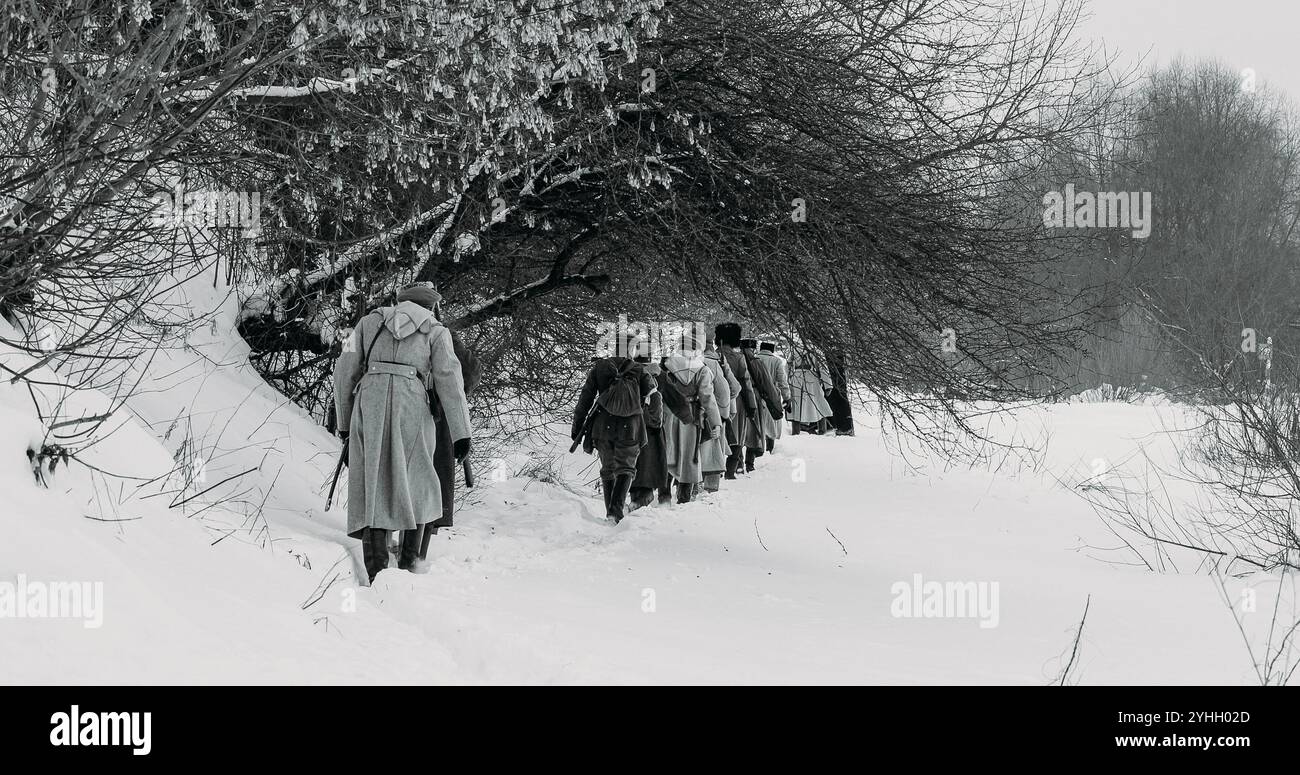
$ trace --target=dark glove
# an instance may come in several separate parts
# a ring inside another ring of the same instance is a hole
[[[786,414],[792,413],[792,406],[791,401],[787,400],[783,402],[783,409]]]
[[[453,454],[457,463],[461,463],[469,453],[471,446],[471,438],[464,438],[455,441],[453,445]]]
[[[349,431],[345,430],[342,430],[338,432],[339,437],[345,446],[348,444],[349,436]]]

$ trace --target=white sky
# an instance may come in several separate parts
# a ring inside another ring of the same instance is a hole
[[[1081,37],[1104,41],[1109,51],[1119,53],[1119,64],[1131,64],[1146,55],[1146,64],[1163,64],[1180,55],[1189,60],[1205,57],[1220,60],[1238,72],[1252,67],[1260,82],[1287,93],[1293,104],[1300,106],[1300,0],[1089,0],[1092,18],[1082,24],[1079,33]]]

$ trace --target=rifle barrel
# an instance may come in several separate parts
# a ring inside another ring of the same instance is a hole
[[[325,508],[326,512],[330,510],[342,468],[347,464],[349,447],[345,444],[341,452],[331,483]]]

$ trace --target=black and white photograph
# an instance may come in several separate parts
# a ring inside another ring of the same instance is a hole
[[[1258,687],[1300,683],[1300,9],[1292,0],[86,0],[0,0],[0,685],[11,687],[370,687],[433,708],[432,686]],[[1245,703],[1113,703],[1098,711],[1098,730],[1216,722],[1214,737],[1105,739],[1098,746],[1249,747]],[[99,712],[150,708],[62,703],[38,719],[53,746],[122,745],[148,757],[147,724],[133,717],[111,736]]]

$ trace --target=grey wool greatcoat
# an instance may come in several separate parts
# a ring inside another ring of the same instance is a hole
[[[778,423],[776,418],[784,416],[780,395],[768,371],[760,361],[757,355],[742,350],[751,376],[754,392],[758,405],[756,415],[759,421],[748,424],[743,443],[748,448],[762,449],[767,438],[776,438],[775,429]]]
[[[409,301],[373,311],[361,320],[336,364],[334,374],[336,419],[340,431],[349,431],[349,472],[348,535],[357,535],[365,527],[409,531],[442,515],[440,482],[434,464],[436,429],[425,388],[436,389],[452,441],[470,437],[470,422],[460,363],[454,354],[452,335],[426,308]]]
[[[669,472],[681,484],[702,483],[705,470],[703,466],[709,459],[704,445],[709,444],[709,438],[700,439],[700,429],[696,425],[682,423],[672,411],[664,409],[664,438]],[[665,359],[665,383],[671,383],[689,398],[696,400],[711,427],[721,428],[721,419],[713,392],[713,375],[700,357],[691,358],[675,355]],[[714,473],[724,469],[718,467]],[[666,386],[665,391],[674,387]]]
[[[751,414],[756,418],[757,400],[746,360],[740,349],[724,344],[718,344],[718,351],[727,364],[730,372],[739,384],[736,403],[736,410],[731,422],[727,427],[727,441],[730,446],[744,445],[752,423]]]
[[[661,391],[655,390],[644,405],[642,414],[647,440],[637,459],[636,474],[631,486],[632,490],[647,489],[656,490],[667,486],[669,475],[667,468],[663,426],[665,422],[665,415],[671,416],[663,406]],[[661,379],[659,364],[644,364],[643,371],[657,382]]]
[[[789,420],[806,424],[815,423],[826,417],[830,417],[834,414],[824,396],[824,391],[832,389],[832,383],[824,367],[811,358],[796,355],[792,363],[793,368],[790,374],[790,382],[792,411]]]
[[[765,368],[782,401],[787,402],[791,400],[791,393],[787,365],[785,359],[771,352],[761,350],[757,355],[757,362]],[[784,412],[773,415],[767,415],[765,422],[765,430],[769,437],[780,439],[782,435]],[[766,422],[770,420],[770,427]]]
[[[713,376],[713,394],[721,419],[728,420],[733,410],[732,384],[728,381],[729,370],[725,370],[720,356],[716,353],[704,353],[704,364]],[[700,468],[705,475],[724,472],[726,467],[725,460],[731,452],[724,432],[716,439],[702,441],[700,448]],[[740,388],[737,381],[736,388]]]
[[[721,374],[726,385],[725,400],[719,399],[719,410],[724,420],[732,419],[739,410],[741,385],[718,350],[711,350],[704,353],[704,357],[715,375],[715,384],[719,374]],[[715,390],[715,397],[725,396],[721,391]]]

